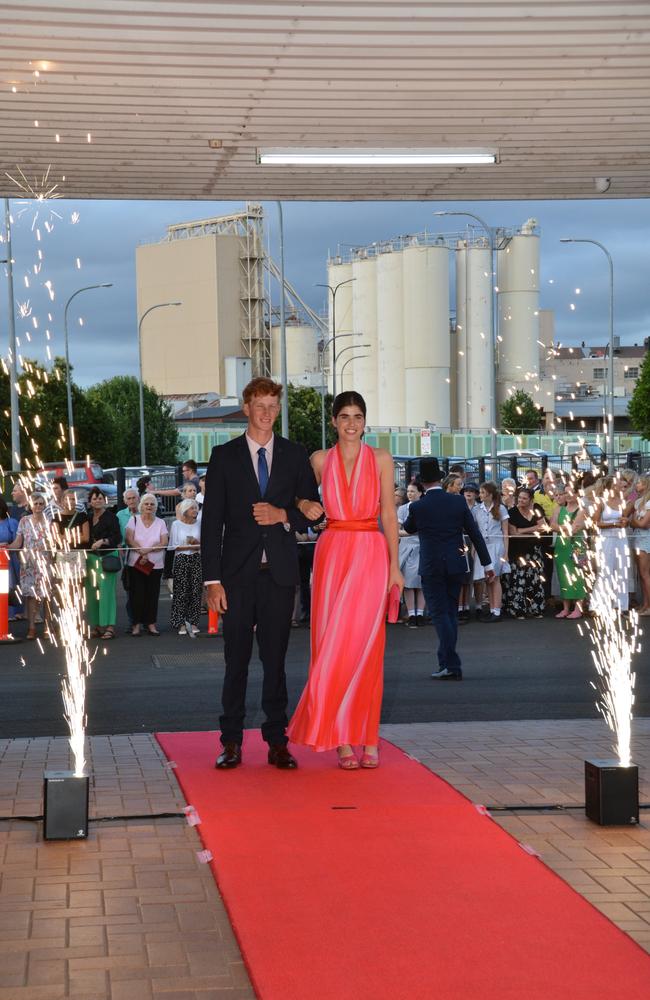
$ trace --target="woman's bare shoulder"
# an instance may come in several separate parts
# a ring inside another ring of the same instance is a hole
[[[312,453],[310,457],[310,461],[314,469],[318,469],[322,468],[323,464],[328,453],[328,449],[320,449]]]
[[[391,453],[387,449],[371,446],[377,461],[380,465],[393,467],[393,459]]]

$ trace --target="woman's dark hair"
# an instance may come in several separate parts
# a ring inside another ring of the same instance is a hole
[[[151,476],[143,476],[137,480],[136,484],[136,488],[141,496],[146,492],[148,492],[147,486],[151,481]]]
[[[63,476],[58,476],[53,478],[52,483],[57,485],[64,491],[68,489],[68,484],[67,479]]]
[[[0,520],[4,520],[9,517],[9,513],[7,504],[4,497],[0,496]]]
[[[90,489],[88,493],[88,501],[90,501],[93,497],[97,496],[104,497],[103,491],[96,486]]]
[[[355,391],[351,391],[340,392],[335,398],[332,405],[332,415],[335,419],[342,409],[347,406],[357,406],[362,412],[365,420],[366,414],[366,405],[365,401],[361,395]]]
[[[524,492],[529,498],[532,501],[535,492],[527,487],[520,487],[516,492],[517,500]]]
[[[423,496],[425,492],[425,488],[421,482],[416,480],[412,480],[408,485],[416,488],[420,494],[420,496]]]

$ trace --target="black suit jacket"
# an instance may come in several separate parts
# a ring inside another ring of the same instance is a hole
[[[410,534],[419,533],[420,557],[419,572],[421,576],[461,575],[467,572],[469,567],[464,544],[463,533],[470,537],[482,565],[488,565],[491,561],[484,539],[463,496],[448,493],[441,489],[431,489],[421,499],[410,504],[409,513],[403,527]]]
[[[270,476],[265,495],[262,499],[245,434],[213,449],[207,471],[205,495],[202,512],[201,535],[202,572],[204,580],[220,580],[224,587],[251,584],[259,570],[264,551],[275,583],[288,586],[300,582],[295,531],[306,531],[309,522],[295,507],[296,499],[319,500],[317,483],[306,451],[303,446],[275,435]],[[290,531],[281,524],[260,527],[253,518],[252,505],[262,500],[287,511]]]

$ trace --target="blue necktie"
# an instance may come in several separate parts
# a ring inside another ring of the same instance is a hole
[[[269,477],[269,472],[266,457],[266,449],[262,447],[258,449],[258,477],[261,495],[264,497],[267,489]]]

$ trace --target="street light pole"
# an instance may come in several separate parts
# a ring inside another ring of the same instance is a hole
[[[140,450],[141,466],[146,467],[146,461],[145,432],[144,411],[143,373],[142,360],[142,345],[141,332],[142,324],[146,316],[155,309],[171,306],[182,306],[182,301],[173,301],[152,305],[141,315],[138,325],[139,378],[139,408],[140,430]]]
[[[285,310],[285,281],[284,258],[284,236],[282,202],[277,202],[279,221],[280,278],[280,349],[281,379],[283,390],[281,404],[281,422],[282,436],[287,438],[289,433],[288,418],[288,375]]]
[[[605,255],[608,261],[609,277],[609,350],[608,385],[609,407],[605,398],[606,446],[610,474],[613,473],[615,461],[614,444],[614,407],[615,403],[614,392],[614,286],[613,263],[611,255],[605,246],[597,240],[586,238],[560,238],[561,243],[587,243],[597,246]]]
[[[354,355],[347,359],[342,366],[341,371],[341,381],[343,380],[343,376],[345,369],[349,363],[353,361],[358,359],[362,359],[367,357],[370,355],[363,354],[358,355]],[[367,346],[365,345],[358,345],[361,346]]]
[[[496,427],[497,423],[496,390],[497,376],[495,350],[496,329],[495,316],[496,318],[494,285],[496,272],[495,247],[494,230],[479,216],[471,212],[461,211],[444,210],[433,212],[437,216],[460,216],[472,218],[484,229],[488,237],[492,271],[490,289],[490,325],[489,348],[490,386],[489,409],[492,468],[492,475],[496,478],[497,471],[496,467],[497,449]]]
[[[66,371],[66,386],[68,421],[68,433],[70,448],[70,456],[73,463],[76,459],[76,447],[73,417],[73,410],[71,386],[71,372],[69,358],[68,317],[68,308],[75,297],[85,291],[100,288],[107,288],[112,287],[112,283],[102,283],[83,287],[74,292],[68,299],[64,308],[64,344]]]
[[[335,366],[342,354],[349,351],[353,351],[358,348],[367,348],[371,347],[371,343],[364,343],[362,344],[356,344],[343,348],[335,357],[334,362]],[[353,358],[351,358],[346,360],[341,371],[341,388],[343,391],[343,371],[345,367]]]
[[[330,338],[323,343],[320,354],[320,359],[322,379],[321,384],[321,418],[322,440],[322,447],[325,451],[326,441],[325,403],[327,384],[325,376],[325,368],[324,364],[325,352],[328,347],[333,341],[334,338]],[[352,332],[345,334],[340,334],[339,338],[355,336]]]
[[[333,344],[332,351],[334,359],[336,358],[336,314],[335,309],[336,295],[339,288],[346,284],[354,282],[356,278],[351,278],[343,281],[334,286],[327,284],[316,283],[315,287],[320,287],[327,288],[332,296],[332,336],[328,342]],[[336,396],[336,366],[335,359],[332,368],[332,382],[333,396]]]
[[[9,358],[10,405],[11,417],[11,459],[10,466],[19,470],[21,464],[20,441],[19,403],[17,387],[17,346],[15,328],[15,316],[13,282],[13,265],[11,241],[11,223],[9,198],[4,198],[5,214],[5,226],[7,253],[6,261],[7,266]]]

